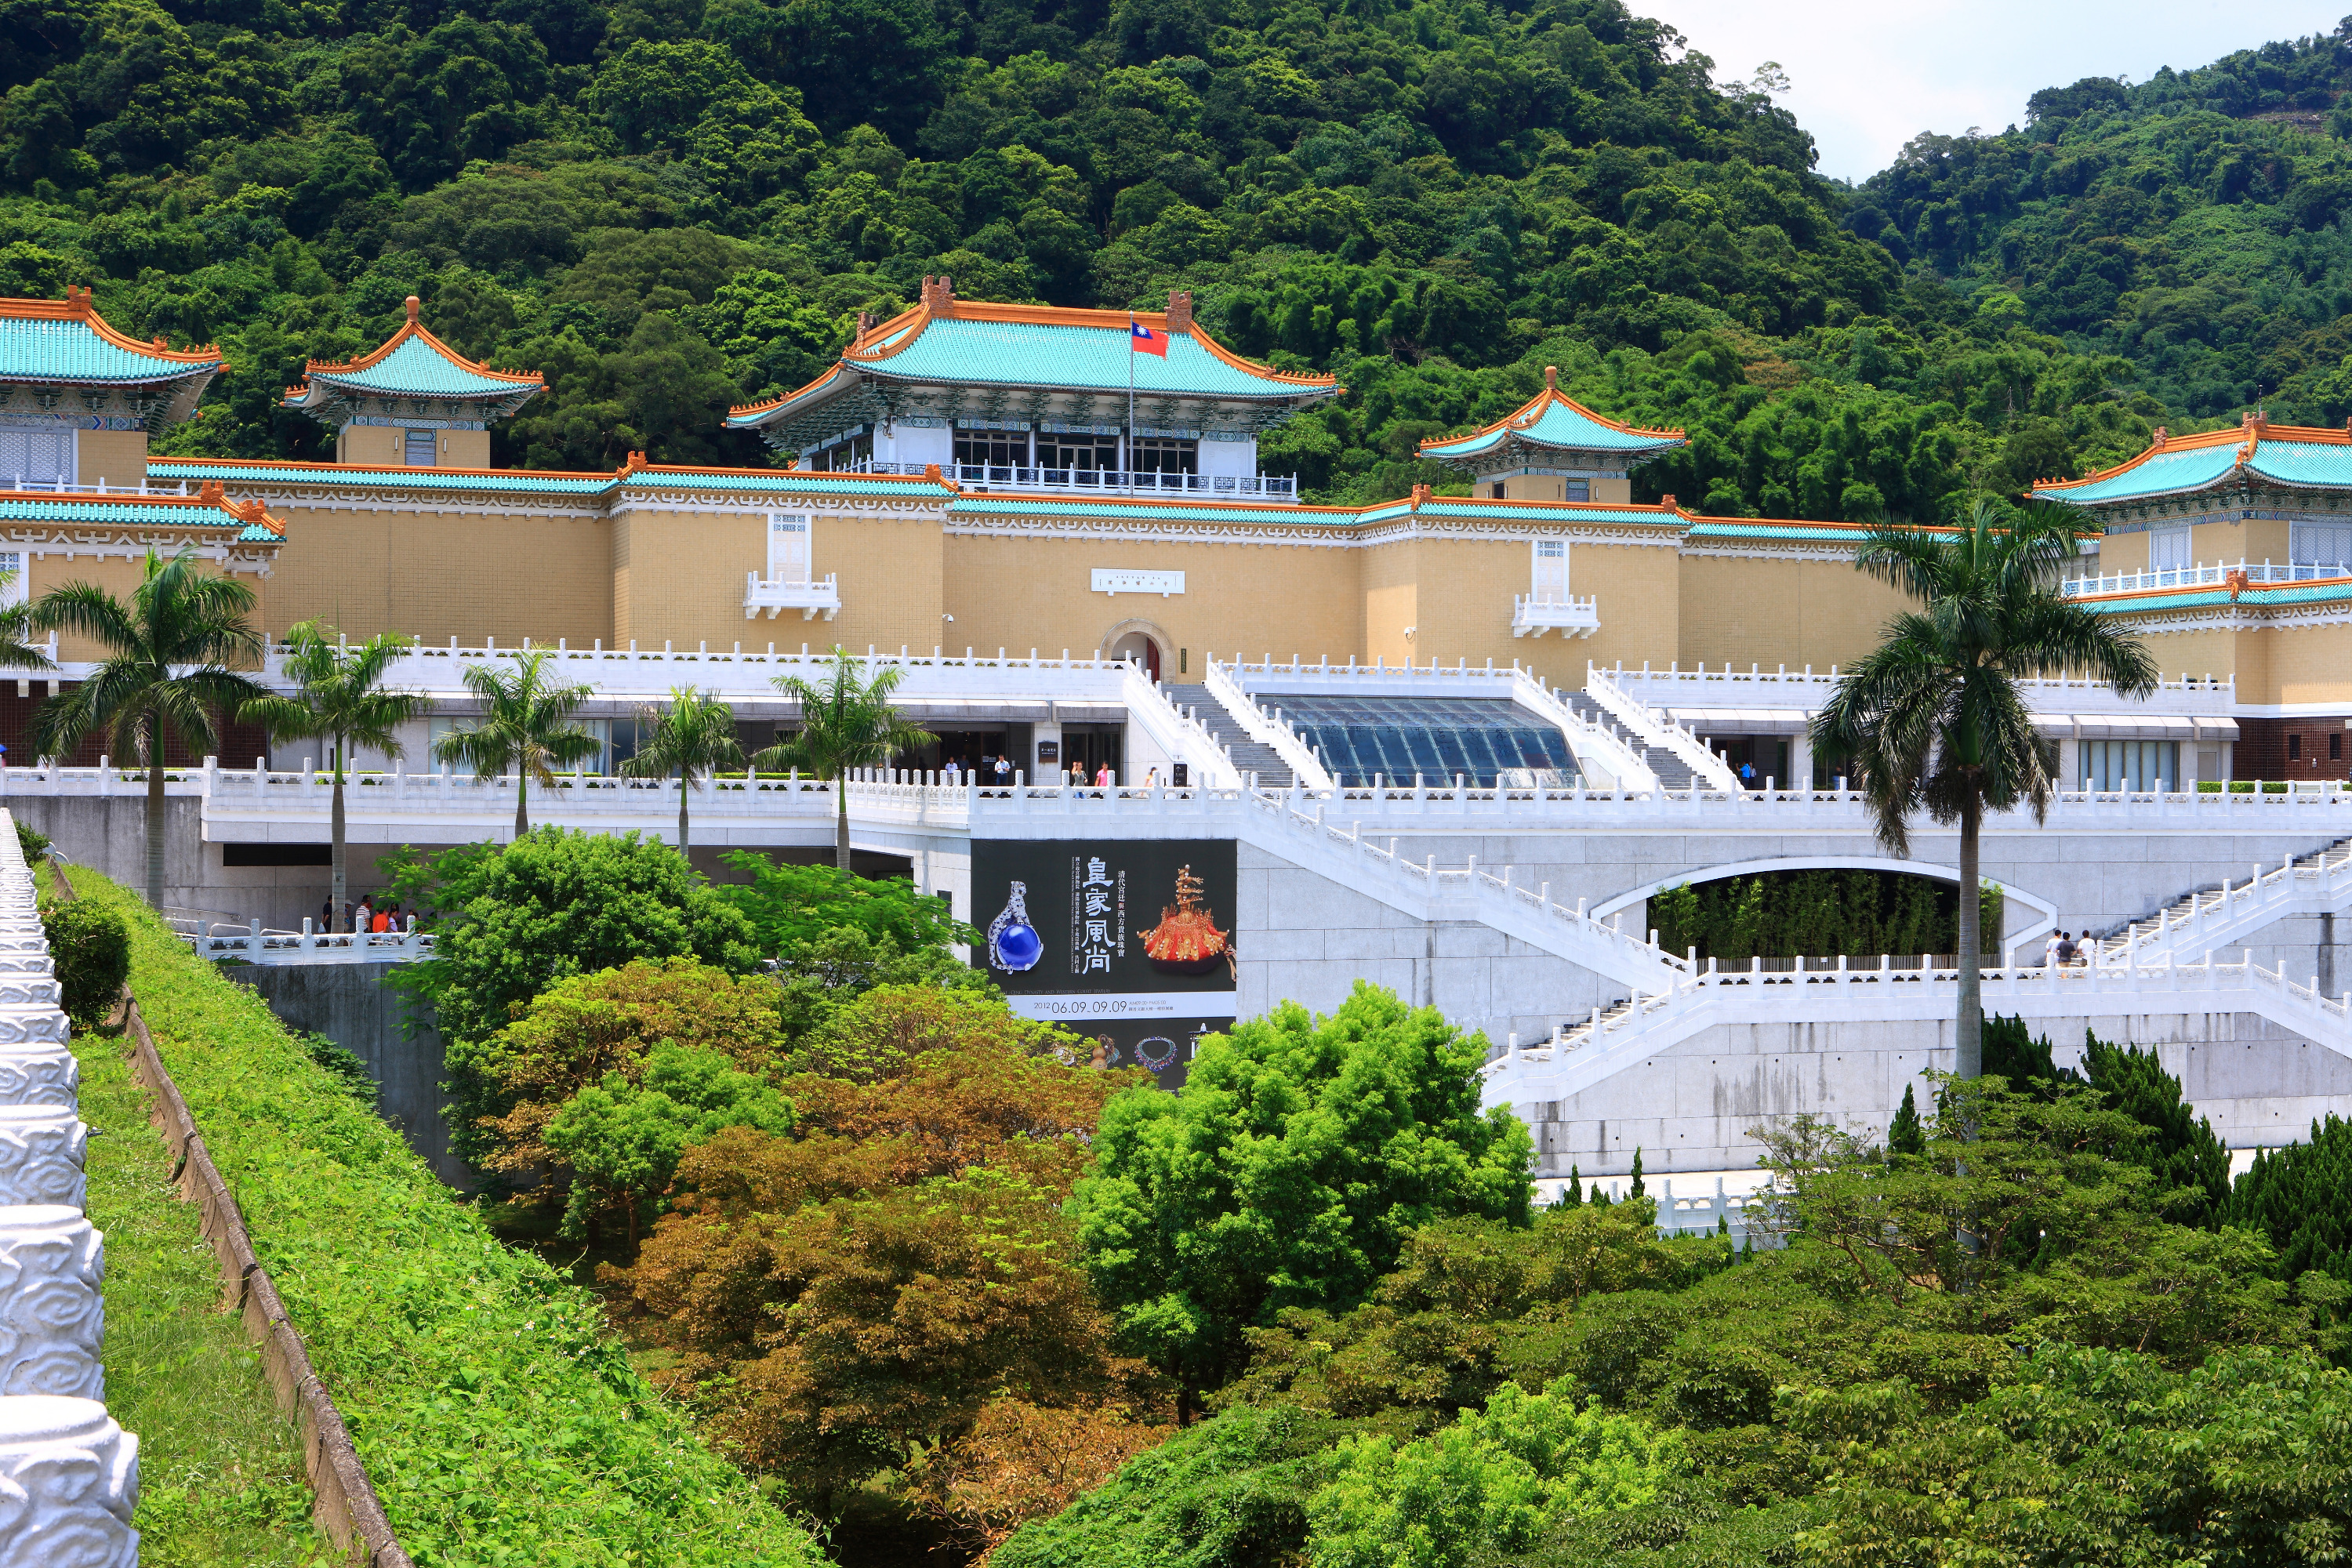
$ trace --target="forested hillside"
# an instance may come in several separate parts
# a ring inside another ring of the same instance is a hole
[[[2352,392],[2335,319],[2349,246],[2335,221],[2352,168],[2326,115],[2347,68],[2339,39],[2306,40],[2131,89],[2095,81],[2039,95],[2021,132],[1921,141],[1859,194],[1816,176],[1809,137],[1772,100],[1776,70],[1739,82],[1615,0],[55,0],[10,7],[0,38],[0,290],[47,295],[82,281],[124,330],[225,345],[235,367],[167,450],[316,458],[326,432],[274,405],[306,357],[341,357],[380,342],[414,291],[435,329],[468,353],[546,373],[551,388],[496,437],[499,462],[604,468],[635,447],[669,461],[768,460],[716,426],[724,405],[797,385],[843,342],[858,310],[898,309],[926,273],[949,272],[963,296],[1126,307],[1192,287],[1204,324],[1244,353],[1339,373],[1351,395],[1269,442],[1263,462],[1336,499],[1396,493],[1418,479],[1417,439],[1507,410],[1557,362],[1574,393],[1615,416],[1689,426],[1695,447],[1642,471],[1641,489],[1716,510],[1830,517],[1939,513],[1972,488],[2000,489],[2138,449],[2154,423],[2225,417],[2263,385],[2279,408],[2341,418]],[[2293,110],[2317,131],[2243,117]]]

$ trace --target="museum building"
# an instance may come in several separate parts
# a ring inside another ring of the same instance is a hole
[[[318,619],[357,638],[391,630],[433,644],[668,648],[1111,654],[1173,687],[1202,680],[1210,658],[1372,666],[1519,666],[1568,692],[1585,687],[1588,668],[1829,670],[1873,647],[1898,596],[1853,569],[1859,525],[1708,516],[1633,499],[1632,470],[1685,438],[1608,420],[1547,384],[1527,405],[1485,428],[1422,443],[1424,455],[1459,469],[1472,491],[1339,508],[1300,502],[1295,479],[1259,472],[1258,437],[1343,388],[1244,360],[1195,324],[1188,295],[1137,314],[961,300],[945,278],[927,279],[913,309],[862,327],[835,364],[805,388],[730,413],[730,427],[758,431],[785,466],[742,470],[629,462],[614,472],[490,468],[488,430],[541,390],[541,377],[474,364],[431,333],[418,310],[376,351],[345,363],[312,363],[284,401],[335,431],[334,463],[151,457],[148,437],[191,413],[222,356],[133,340],[108,326],[83,290],[58,300],[0,300],[0,562],[15,601],[78,579],[129,593],[146,551],[187,546],[257,589],[265,630]],[[2181,785],[2215,777],[2345,779],[2352,617],[2352,434],[2248,425],[2169,441],[2112,470],[2035,491],[2084,508],[2089,542],[2073,594],[2146,637],[2167,677],[2210,682],[2211,713],[2089,727],[2059,714],[2077,782]],[[1802,710],[1675,714],[1761,774],[1802,777]],[[0,740],[16,745],[44,680],[0,688]],[[1019,721],[978,715],[1016,756]],[[240,736],[224,763],[249,762],[260,738]],[[98,651],[67,637],[58,654],[68,666]],[[1111,713],[1063,717],[1116,728]]]

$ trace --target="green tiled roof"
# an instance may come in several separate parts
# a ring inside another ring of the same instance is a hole
[[[1507,422],[1486,431],[1421,447],[1423,457],[1439,460],[1459,459],[1488,453],[1515,439],[1535,445],[1570,450],[1650,454],[1687,445],[1686,437],[1625,431],[1597,420],[1562,398],[1547,396],[1544,411],[1532,424],[1517,427]]]
[[[2153,593],[2120,598],[2080,600],[2087,608],[2103,613],[2119,613],[2175,610],[2226,605],[2232,602],[2225,587],[2189,592]],[[2352,600],[2352,580],[2337,580],[2326,583],[2246,587],[2234,602],[2242,606],[2259,608]]]
[[[2039,488],[2033,492],[2037,497],[2079,504],[2091,504],[2200,490],[2231,473],[2242,447],[2237,442],[2226,442],[2172,452],[2158,452],[2120,473],[2090,483]]]
[[[1126,393],[1131,373],[1139,397],[1173,394],[1258,399],[1292,399],[1332,395],[1333,387],[1288,382],[1244,370],[1213,354],[1189,333],[1169,332],[1166,358],[1131,351],[1126,327],[949,319],[930,321],[908,346],[885,359],[850,361],[864,374],[905,381],[961,382]]]
[[[692,472],[665,469],[634,471],[622,481],[632,488],[678,489],[704,490],[755,490],[795,494],[839,494],[904,497],[946,500],[951,492],[940,485],[919,479],[903,479],[803,470]]]
[[[1158,500],[1126,503],[1041,497],[991,496],[962,495],[948,503],[950,519],[962,517],[1011,516],[1082,519],[1129,519],[1154,521],[1194,522],[1206,526],[1276,524],[1353,527],[1362,520],[1353,510],[1314,510],[1290,506],[1253,506],[1248,504]]]
[[[1496,520],[1566,525],[1582,523],[1633,524],[1681,529],[1683,519],[1672,511],[1567,503],[1520,502],[1505,500],[1433,496],[1423,499],[1418,510],[1421,515]],[[1414,510],[1410,500],[1402,500],[1361,508],[1361,521],[1373,523],[1405,515]]]
[[[314,364],[307,372],[308,379],[358,392],[385,395],[417,395],[475,398],[505,398],[533,388],[534,384],[483,375],[445,354],[421,335],[410,335],[385,355],[362,370],[347,371]]]
[[[2258,442],[2251,467],[2253,471],[2280,484],[2319,488],[2352,488],[2352,446],[2265,439]]]
[[[724,422],[726,428],[750,428],[763,423],[784,405],[836,386],[849,374],[837,364],[828,374],[814,383],[785,398],[773,402],[747,405],[730,410]]]
[[[207,375],[218,370],[221,357],[216,353],[199,363],[167,359],[118,344],[97,331],[86,319],[0,317],[0,380],[77,382],[116,384],[173,381],[193,375]]]
[[[390,489],[448,489],[599,495],[614,488],[618,482],[616,476],[534,472],[528,470],[472,471],[429,468],[373,468],[325,464],[251,464],[227,460],[151,458],[147,471],[151,480],[215,479],[236,484],[312,484],[342,487],[379,487]]]
[[[161,528],[213,527],[238,529],[240,541],[277,542],[281,536],[263,526],[247,523],[226,510],[164,503],[129,498],[76,501],[41,498],[19,492],[0,492],[0,522],[49,522]]]
[[[1695,521],[1688,533],[1692,540],[1746,540],[1789,542],[1832,542],[1859,546],[1867,537],[1862,530],[1829,524],[1750,520],[1708,520]]]

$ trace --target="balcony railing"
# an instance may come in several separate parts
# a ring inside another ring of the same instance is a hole
[[[2150,569],[2065,580],[2061,593],[2071,597],[2199,586],[2227,587],[2233,574],[2243,574],[2242,581],[2251,586],[2352,578],[2352,564],[2339,563],[2242,562],[2235,564],[2222,563]]]
[[[1139,494],[1177,493],[1209,498],[1297,500],[1297,477],[1218,475],[949,464],[938,466],[942,476],[964,485],[1015,489]],[[845,471],[882,474],[922,475],[930,465],[869,460]]]
[[[747,574],[747,589],[744,605],[747,619],[755,619],[762,609],[772,621],[782,610],[798,609],[806,622],[821,612],[827,622],[835,619],[841,608],[836,574],[829,574],[822,581],[789,581],[779,579],[763,579],[755,572]]]
[[[1513,636],[1541,637],[1547,631],[1557,630],[1564,637],[1590,637],[1599,627],[1595,596],[1555,598],[1517,595],[1514,602]]]

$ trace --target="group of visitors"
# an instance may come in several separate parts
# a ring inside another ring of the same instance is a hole
[[[2087,963],[2088,953],[2071,932],[2058,930],[2049,937],[2045,944],[2045,967],[2060,967]]]
[[[1073,758],[1069,766],[1066,782],[1069,787],[1077,788],[1094,787],[1100,788],[1112,787],[1116,782],[1113,770],[1107,761],[1099,765],[1090,779],[1083,759]]]
[[[955,784],[962,782],[968,773],[974,782],[984,786],[1009,787],[1013,781],[1013,764],[1008,755],[982,755],[977,763],[967,763],[958,757],[944,758],[940,771],[943,784]]]
[[[395,935],[413,934],[416,928],[417,916],[413,908],[404,913],[397,900],[385,900],[379,908],[372,895],[364,895],[355,903],[346,900],[339,921],[331,898],[321,905],[320,930],[330,934],[350,933]]]

